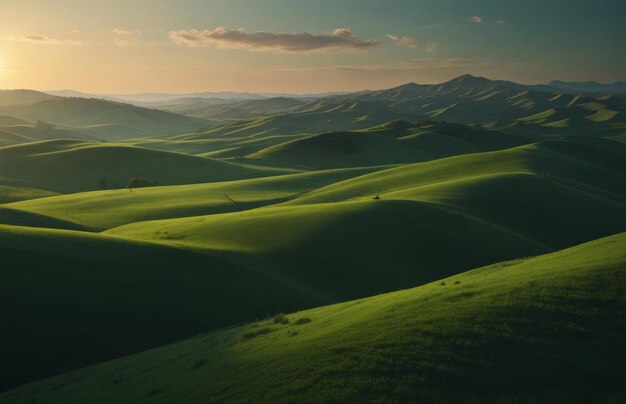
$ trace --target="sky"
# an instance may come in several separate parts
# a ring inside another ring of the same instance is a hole
[[[25,88],[41,90],[71,89],[90,93],[187,92],[214,91],[308,93],[388,88],[408,82],[438,83],[463,74],[470,74],[525,83],[544,83],[554,80],[613,82],[626,79],[626,1],[616,0],[326,0],[0,0],[0,88]]]

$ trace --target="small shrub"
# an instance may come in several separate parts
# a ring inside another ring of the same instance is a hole
[[[166,234],[162,236],[161,235],[161,239],[166,240],[180,240],[185,238],[186,236],[183,234]]]
[[[301,317],[303,318],[300,318],[295,321],[295,325],[299,325],[309,323],[312,321],[311,319],[306,317]]]
[[[289,332],[288,330],[288,335],[291,337],[295,336],[299,334],[298,331],[294,330],[290,330]]]
[[[268,327],[263,328],[252,331],[247,332],[243,334],[242,335],[242,340],[248,340],[256,337],[257,336],[269,333],[273,330],[272,329]]]
[[[289,323],[289,319],[282,313],[277,315],[273,318],[273,322],[276,324],[287,324]]]
[[[137,188],[148,187],[151,185],[149,181],[147,179],[139,177],[133,177],[128,180],[127,184],[127,188],[132,190],[133,188]]]
[[[458,280],[453,283],[456,285],[457,285],[461,283],[461,281],[458,281]]]
[[[376,200],[380,200],[381,199],[380,195],[377,195],[372,199]]]
[[[443,280],[440,284],[441,286],[445,286],[446,284],[445,280],[444,282]]]

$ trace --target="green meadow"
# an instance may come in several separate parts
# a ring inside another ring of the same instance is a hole
[[[626,353],[622,345],[626,324],[626,307],[623,294],[626,232],[553,253],[490,265],[410,289],[313,309],[269,316],[265,319],[195,336],[187,340],[110,361],[23,386],[3,395],[4,399],[19,402],[66,402],[149,401],[160,402],[204,400],[236,402],[273,401],[307,402],[334,401],[436,402],[445,401],[486,402],[515,400],[521,402],[543,401],[570,402],[596,401],[619,402],[625,398],[623,387],[623,365]],[[602,385],[602,391],[595,390],[595,382]]]
[[[412,83],[390,89],[314,97],[271,96],[241,100],[194,96],[128,103],[112,100],[65,97],[24,90],[0,91],[0,359],[0,403],[211,402],[620,402],[626,400],[623,336],[626,331],[626,103],[620,96],[571,91],[546,85],[529,86],[465,75],[441,84],[423,85]]]

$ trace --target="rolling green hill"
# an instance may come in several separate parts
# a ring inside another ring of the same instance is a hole
[[[49,216],[3,206],[0,206],[0,224],[31,227],[37,227],[72,230],[79,230],[84,231],[88,229],[85,226],[69,221],[64,220]]]
[[[22,124],[18,125],[0,127],[0,141],[4,145],[12,145],[25,143],[44,140],[65,139],[90,140],[96,140],[101,137],[108,132],[115,131],[115,125],[103,125],[97,126],[76,128],[68,127],[52,127],[45,124],[41,125],[31,124]]]
[[[0,367],[0,390],[95,362],[109,359],[191,336],[201,331],[252,319],[275,312],[313,306],[331,302],[262,273],[248,270],[207,253],[195,253],[170,247],[81,232],[0,225],[0,253],[4,264],[0,268],[0,355],[7,366]],[[43,226],[41,217],[25,217]],[[0,217],[4,217],[8,210],[1,210]],[[50,225],[57,225],[48,219]]]
[[[245,180],[174,186],[166,186],[139,188],[129,192],[110,190],[78,193],[49,198],[31,200],[9,205],[13,208],[75,222],[94,229],[102,230],[140,221],[212,214],[244,210],[279,203],[295,198],[304,193],[334,182],[375,171],[383,167],[362,168],[320,171],[308,173],[283,175]]]
[[[0,178],[0,204],[9,203],[23,200],[27,200],[51,196],[58,195],[58,193],[30,187],[6,179]]]
[[[17,125],[28,124],[28,122],[14,117],[4,116],[0,116],[0,126],[4,127],[5,126],[12,126]]]
[[[363,132],[330,132],[284,143],[264,149],[249,156],[300,164],[311,167],[324,168],[354,167],[414,162],[432,159],[432,155],[413,146],[410,141],[403,141],[373,133]]]
[[[214,135],[212,130],[196,132],[191,134],[185,134],[169,138],[148,139],[134,139],[123,142],[141,147],[160,150],[180,152],[208,157],[229,158],[235,157],[240,158],[270,146],[307,136],[303,134],[284,135],[262,134],[250,136],[244,135],[233,138]]]
[[[124,188],[129,178],[136,177],[144,177],[150,181],[165,185],[174,184],[185,184],[256,177],[279,173],[277,170],[256,170],[232,163],[206,158],[120,145],[69,140],[50,140],[0,148],[0,176],[20,182],[27,186],[60,192],[75,192],[93,190],[101,188],[100,180],[104,179],[108,188]]]
[[[0,90],[0,107],[15,105],[22,105],[35,103],[43,101],[51,100],[56,98],[55,96],[40,92],[31,90],[22,89],[18,90]]]
[[[389,164],[402,164],[432,160],[453,155],[508,148],[530,143],[530,138],[498,131],[470,127],[463,125],[453,125],[438,123],[411,124],[403,121],[393,121],[380,126],[357,132],[330,132],[293,140],[270,147],[249,155],[250,158],[261,158],[300,164],[311,167],[330,168],[380,165]]]
[[[172,106],[165,105],[160,108],[187,115],[209,120],[216,119],[220,120],[239,119],[268,115],[279,113],[285,113],[306,103],[296,99],[284,97],[274,97],[257,100],[225,101],[220,103],[208,101],[202,99],[192,103],[187,102],[172,105]]]
[[[505,229],[441,205],[412,201],[364,201],[356,202],[286,207],[271,207],[224,214],[135,223],[108,230],[106,234],[167,244],[202,251],[209,251],[254,269],[318,291],[335,300],[345,300],[417,285],[488,263],[546,252],[548,248],[532,240]]]
[[[24,386],[0,396],[6,401],[23,402],[149,401],[308,402],[340,401],[345,402],[383,401],[388,402],[620,402],[626,398],[623,382],[623,365],[626,355],[622,342],[626,326],[626,301],[623,288],[626,274],[626,232],[548,255],[492,265],[416,288],[360,300],[290,314],[194,337],[188,340],[86,368]]]
[[[287,203],[291,205],[330,203],[353,200],[370,200],[377,196],[385,200],[409,200],[442,203],[514,231],[553,248],[562,248],[610,234],[626,230],[626,153],[623,144],[603,139],[589,138],[568,138],[568,140],[555,140],[494,152],[469,154],[388,169],[339,182],[313,191]]]
[[[576,92],[464,75],[444,83],[429,85],[408,84],[385,90],[296,98],[206,99],[202,92],[183,99],[173,94],[131,94],[139,103],[173,111],[154,110],[103,99],[63,98],[27,91],[0,92],[0,342],[0,402],[222,401],[230,402],[622,402],[626,397],[622,382],[626,352],[621,346],[626,326],[625,274],[626,264],[626,100],[620,96]],[[145,178],[147,187],[127,189],[129,178]]]
[[[11,116],[31,122],[42,121],[55,125],[70,127],[77,129],[87,127],[92,129],[101,125],[106,125],[99,133],[98,139],[105,140],[116,140],[133,137],[142,137],[179,134],[207,127],[210,123],[201,119],[179,115],[162,111],[143,108],[131,105],[96,99],[49,97],[51,98],[38,102],[26,104],[0,106],[0,115]]]

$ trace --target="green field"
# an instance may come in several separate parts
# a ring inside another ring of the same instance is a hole
[[[465,75],[441,84],[423,85],[412,83],[390,89],[314,97],[269,96],[249,99],[185,96],[128,104],[111,99],[66,98],[27,90],[0,91],[0,342],[0,402],[10,402],[413,402],[624,402],[623,336],[626,331],[626,121],[626,102],[619,96],[566,90],[546,85],[525,85]]]
[[[19,402],[151,401],[160,402],[203,400],[237,402],[264,401],[310,402],[331,401],[439,402],[443,401],[488,402],[505,400],[573,402],[594,401],[619,402],[625,399],[623,387],[623,366],[626,356],[622,337],[626,329],[626,304],[623,293],[626,270],[626,232],[544,256],[501,263],[467,272],[416,288],[314,309],[281,315],[212,333],[202,334],[190,339],[27,385],[3,395],[3,399]]]

